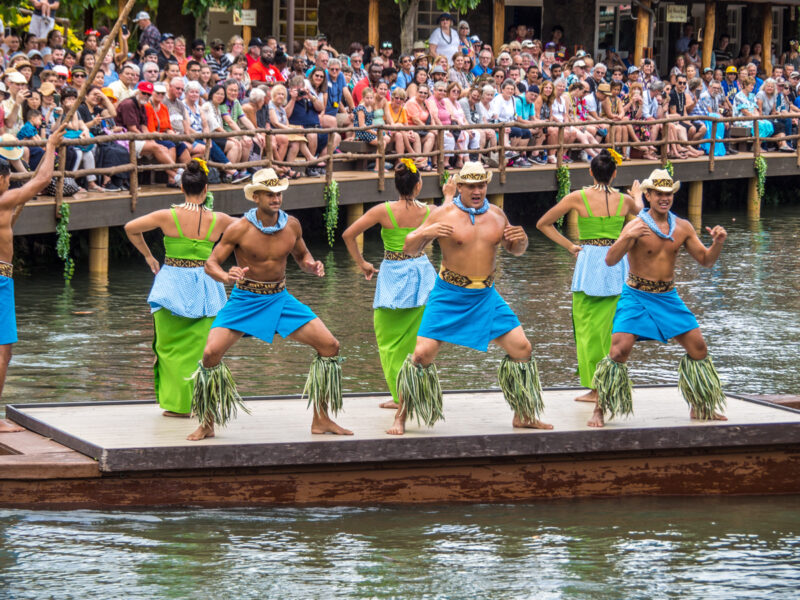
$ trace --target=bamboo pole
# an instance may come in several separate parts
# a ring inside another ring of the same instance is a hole
[[[369,0],[368,15],[368,38],[369,44],[373,46],[377,51],[380,43],[379,26],[379,0]]]
[[[437,144],[438,157],[437,160],[437,172],[441,181],[441,177],[444,172],[445,155],[444,146],[444,130],[440,128],[437,132],[436,142]]]
[[[771,3],[766,3],[761,5],[762,33],[762,60],[761,67],[767,77],[771,77],[773,66],[771,62],[772,56],[773,19]]]
[[[564,129],[559,127],[558,134],[557,153],[556,162],[557,168],[561,167],[563,163],[563,157],[564,149],[563,151],[564,137]],[[612,128],[609,126],[609,136],[611,136],[613,132]]]
[[[378,191],[382,193],[385,189],[385,139],[383,129],[379,126],[377,129],[377,133],[378,153],[379,157],[376,165],[378,173]]]
[[[651,0],[639,0],[639,6],[637,10],[635,35],[634,54],[634,65],[640,65],[644,54],[644,49],[649,46],[650,20],[650,14],[648,10],[651,6]]]
[[[507,163],[506,156],[506,146],[505,127],[501,126],[498,131],[498,142],[499,146],[498,155],[498,165],[500,181],[501,185],[505,184]]]
[[[135,212],[137,206],[138,198],[138,161],[135,146],[135,142],[131,141],[129,144],[129,155],[130,163],[133,168],[130,174],[129,182],[130,202],[131,212]]]
[[[701,63],[703,69],[711,66],[712,55],[713,51],[715,35],[716,13],[716,0],[706,0],[705,5],[705,17],[702,48],[702,59]]]
[[[495,55],[499,54],[500,48],[504,44],[505,29],[505,0],[494,0],[493,11],[493,35],[492,44]]]

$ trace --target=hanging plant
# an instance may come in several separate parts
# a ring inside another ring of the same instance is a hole
[[[57,238],[56,249],[58,257],[64,262],[63,276],[66,283],[70,282],[74,273],[74,262],[70,255],[70,245],[71,235],[68,230],[70,214],[70,207],[67,202],[63,202],[61,206],[60,213],[56,227]]]
[[[671,161],[667,160],[667,161],[664,166],[665,170],[670,174],[671,175],[669,176],[674,178],[674,167]]]
[[[333,247],[335,239],[335,233],[338,225],[339,211],[339,204],[340,190],[336,180],[332,179],[330,184],[326,185],[324,191],[324,204],[325,202],[324,218],[328,242],[330,247]]]
[[[571,190],[571,175],[569,169],[566,165],[562,165],[556,169],[557,189],[556,198],[556,202],[561,201]],[[557,222],[558,227],[562,227],[564,217],[562,215]]]
[[[757,189],[759,201],[763,200],[765,193],[765,185],[767,170],[767,161],[761,156],[755,158],[754,166],[757,176]]]
[[[440,177],[439,182],[440,189],[444,189],[443,188],[448,181],[451,175],[449,169],[445,168],[443,172]]]

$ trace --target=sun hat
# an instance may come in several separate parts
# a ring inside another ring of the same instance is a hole
[[[521,47],[524,48],[531,48],[535,46],[535,45],[532,40],[530,40],[526,39],[521,42]]]
[[[145,11],[141,11],[135,16],[134,21],[146,20],[150,20],[151,18],[149,14]]]
[[[668,170],[663,169],[654,169],[648,178],[641,183],[641,187],[642,191],[653,190],[669,193],[676,193],[680,187],[680,181],[674,181]]]
[[[599,92],[605,94],[609,94],[611,93],[611,89],[610,84],[606,83],[602,83],[597,86],[597,92]]]
[[[419,40],[414,42],[412,46],[412,50],[426,50],[426,47],[425,42]]]
[[[153,92],[156,93],[166,93],[166,87],[163,83],[159,82],[153,84]]]
[[[439,25],[444,20],[448,20],[453,21],[453,17],[450,13],[446,12],[444,12],[438,17],[437,22]]]
[[[458,174],[455,178],[455,182],[463,184],[478,183],[490,183],[492,176],[492,171],[487,172],[484,167],[480,162],[473,162],[467,161],[463,166]]]
[[[0,146],[0,156],[8,160],[19,160],[23,155],[23,148],[20,146],[5,145],[7,146]],[[5,133],[0,136],[0,144],[4,143],[6,144],[15,143],[18,139],[12,134]]]
[[[726,73],[738,73],[738,71],[736,67],[732,65],[731,65],[726,68]]]
[[[574,68],[575,66],[580,67],[585,67],[586,65],[585,61],[581,60],[578,60],[573,63]]]
[[[35,56],[39,56],[37,57],[42,58],[42,53],[37,49],[31,49],[27,54],[28,59],[31,59]]]
[[[428,72],[432,75],[436,73],[445,74],[446,74],[446,72],[440,65],[436,65]]]
[[[48,96],[55,93],[55,86],[50,82],[45,82],[41,84],[39,90],[40,95],[44,96]]]
[[[23,75],[17,71],[13,69],[9,69],[4,73],[3,77],[10,83],[21,85],[26,85],[27,81]]]
[[[250,201],[254,201],[254,194],[258,191],[269,191],[275,193],[279,193],[289,188],[289,178],[280,179],[274,169],[270,168],[265,168],[257,171],[252,178],[252,183],[246,185],[244,188],[245,197]]]
[[[119,100],[118,99],[115,95],[113,90],[112,89],[108,87],[104,87],[103,89],[102,87],[102,93],[107,97],[114,103],[115,103]]]

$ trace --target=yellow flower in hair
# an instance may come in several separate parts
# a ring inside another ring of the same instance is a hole
[[[412,159],[406,158],[402,158],[401,157],[400,162],[405,165],[408,170],[412,173],[416,174],[417,172],[417,167],[415,163]]]
[[[623,161],[623,159],[622,155],[617,152],[616,150],[612,149],[608,149],[608,151],[611,156],[614,160],[617,165],[622,165]]]
[[[209,173],[209,169],[207,165],[206,161],[198,157],[191,159],[197,162],[198,162],[201,168],[206,175],[210,174]]]

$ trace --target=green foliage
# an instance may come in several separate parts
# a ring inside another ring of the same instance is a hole
[[[440,189],[444,189],[443,188],[448,181],[451,175],[449,169],[445,168],[442,174],[439,179],[439,183]]]
[[[324,199],[325,205],[324,214],[324,218],[328,242],[330,247],[334,247],[335,235],[338,224],[339,212],[339,205],[340,189],[336,180],[332,180],[330,184],[326,185],[324,191]]]
[[[56,251],[59,258],[63,261],[64,265],[63,274],[65,282],[69,283],[74,275],[74,261],[70,256],[70,245],[71,235],[68,229],[70,214],[70,207],[67,202],[63,202],[61,206],[60,216],[57,222],[56,229],[57,236]]]
[[[664,168],[664,169],[671,175],[669,176],[674,178],[674,167],[671,161],[670,162],[669,160],[665,163]]]
[[[411,355],[408,355],[398,374],[397,383],[398,393],[403,401],[408,419],[415,419],[417,423],[432,427],[438,420],[444,420],[443,411],[443,395],[439,380],[436,364],[432,363],[426,368],[413,362]]]
[[[191,377],[194,382],[192,402],[192,412],[203,426],[215,424],[223,426],[236,416],[238,409],[242,409],[245,413],[250,414],[249,409],[244,405],[230,371],[223,361],[214,367],[206,368],[199,361],[198,368]]]
[[[344,359],[338,356],[332,357],[323,357],[318,355],[312,362],[302,396],[308,395],[308,407],[313,406],[314,413],[318,415],[326,414],[328,407],[335,416],[341,411],[343,403],[341,381],[341,363]]]
[[[556,202],[558,202],[571,192],[571,175],[568,167],[562,164],[556,171],[557,186],[556,198]],[[562,227],[564,217],[562,216],[557,222],[558,227]]]
[[[592,382],[598,393],[598,403],[604,415],[608,415],[609,420],[618,415],[626,416],[633,413],[632,396],[632,383],[629,377],[627,364],[614,362],[610,357],[606,356],[597,365]]]
[[[537,366],[534,356],[525,362],[515,362],[507,355],[502,360],[498,373],[498,380],[505,399],[517,417],[526,422],[537,420],[544,410],[541,385]]]
[[[696,419],[709,420],[713,419],[716,411],[724,409],[726,402],[719,377],[710,356],[700,360],[693,360],[688,355],[684,355],[679,364],[679,388],[684,398],[694,412]]]
[[[182,10],[182,14],[190,14],[199,19],[204,18],[209,12],[212,7],[224,8],[227,11],[238,10],[242,8],[243,4],[243,0],[184,0]]]
[[[481,0],[436,0],[436,5],[439,10],[443,12],[450,12],[459,14],[464,13],[477,7]],[[402,11],[407,10],[408,5],[412,3],[408,0],[395,0],[395,3],[399,5]]]
[[[757,177],[757,185],[758,197],[760,201],[764,199],[765,195],[765,186],[767,171],[767,163],[764,157],[760,156],[754,159],[754,167]]]

